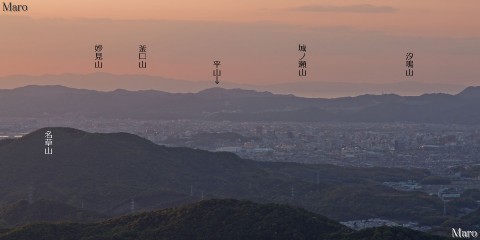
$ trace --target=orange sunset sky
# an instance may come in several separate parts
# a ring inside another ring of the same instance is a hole
[[[104,68],[100,71],[119,74],[145,74],[185,80],[202,81],[212,80],[213,60],[222,60],[222,80],[235,83],[262,84],[302,81],[335,82],[364,82],[375,83],[409,81],[478,85],[480,78],[480,15],[480,0],[424,0],[420,1],[406,0],[399,1],[385,0],[338,0],[334,1],[292,0],[233,1],[227,0],[183,0],[169,1],[147,0],[126,1],[58,0],[12,1],[16,4],[27,4],[30,11],[18,13],[0,12],[0,76],[99,72],[94,67],[94,46],[101,43],[104,47]],[[300,43],[308,45],[306,55],[308,75],[304,78],[298,76],[297,62],[300,55],[297,48]],[[138,69],[138,44],[147,44],[147,69]],[[408,51],[414,53],[414,77],[405,77],[405,55]]]

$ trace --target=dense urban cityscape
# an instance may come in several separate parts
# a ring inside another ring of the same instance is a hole
[[[262,161],[312,163],[316,164],[325,163],[346,166],[371,166],[417,168],[424,168],[436,173],[445,174],[452,173],[456,166],[476,164],[480,148],[480,130],[479,126],[445,124],[371,123],[299,123],[225,122],[186,120],[158,121],[107,119],[61,119],[35,120],[2,119],[1,138],[20,136],[44,126],[67,126],[93,132],[127,132],[141,136],[161,145],[172,146],[182,146],[212,151],[221,151],[232,152],[244,158]]]
[[[92,132],[127,132],[141,136],[157,144],[175,147],[186,147],[218,152],[222,151],[235,153],[241,157],[260,161],[283,162],[293,162],[313,164],[331,164],[343,166],[366,167],[380,167],[421,168],[433,172],[438,177],[425,182],[385,182],[384,185],[403,191],[422,191],[446,201],[460,197],[466,191],[477,189],[480,182],[480,166],[477,161],[480,150],[480,130],[479,126],[458,125],[387,123],[299,123],[225,122],[183,120],[161,121],[147,121],[111,119],[54,119],[44,119],[1,119],[1,137],[6,138],[18,137],[44,126],[68,126]],[[474,209],[465,209],[466,214]],[[378,222],[373,220],[368,222],[373,223]]]

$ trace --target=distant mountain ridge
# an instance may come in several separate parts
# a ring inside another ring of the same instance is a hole
[[[68,74],[52,75],[52,74],[36,76],[17,75],[0,77],[0,88],[11,89],[29,85],[60,85],[75,88],[82,88],[101,91],[112,91],[116,89],[124,89],[132,91],[143,90],[153,90],[170,92],[175,93],[183,93],[198,92],[216,86],[212,80],[198,81],[193,81],[174,79],[159,76],[122,74],[100,73],[80,74]],[[457,84],[433,83],[426,83],[409,81],[390,83],[370,83],[340,82],[308,82],[294,81],[285,83],[263,84],[250,84],[234,83],[221,81],[220,86],[228,89],[239,88],[260,91],[267,91],[278,94],[293,94],[298,96],[311,97],[322,97],[329,98],[345,96],[356,96],[366,94],[377,94],[390,93],[413,96],[420,95],[426,93],[435,93],[439,92],[453,94],[458,92],[465,88],[465,85]]]
[[[293,95],[283,95],[266,92],[257,92],[252,90],[215,88],[207,89],[197,93],[170,93],[152,90],[135,91],[119,90],[108,92],[102,92],[91,90],[75,89],[59,86],[28,86],[10,90],[0,90],[0,117],[45,117],[52,116],[98,118],[122,118],[151,120],[190,119],[224,121],[288,121],[311,122],[323,121],[358,122],[397,122],[432,123],[480,124],[480,106],[477,101],[480,97],[480,87],[469,87],[455,95],[437,93],[418,96],[401,96],[393,94],[379,95],[363,95],[356,97],[346,97],[330,99],[297,97]]]
[[[478,87],[469,86],[471,87],[468,87],[458,94],[457,95],[462,97],[471,98],[480,98],[480,87],[476,86]]]

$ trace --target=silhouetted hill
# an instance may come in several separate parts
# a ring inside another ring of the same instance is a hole
[[[468,98],[476,98],[476,99],[480,98],[480,87],[468,87],[458,94],[458,96]]]
[[[355,232],[339,224],[320,215],[308,212],[302,209],[283,205],[267,204],[258,204],[246,201],[230,200],[209,200],[182,207],[141,214],[127,216],[102,222],[97,224],[44,224],[32,225],[7,231],[0,235],[0,240],[39,240],[56,239],[71,240],[98,239],[106,240],[114,239],[118,240],[135,239],[149,240],[166,239],[315,239],[347,239],[351,240],[362,239],[380,239],[384,240],[403,239],[444,239],[419,232],[401,228],[391,228],[385,227]]]
[[[231,153],[216,153],[185,148],[171,148],[157,145],[135,135],[124,133],[101,134],[97,133],[89,133],[69,128],[52,128],[38,130],[19,139],[13,140],[0,146],[0,204],[8,204],[28,197],[29,188],[34,188],[35,198],[46,198],[78,207],[82,202],[86,209],[107,214],[116,215],[130,211],[131,199],[135,199],[135,210],[140,211],[180,205],[200,200],[202,195],[206,198],[225,198],[248,199],[263,202],[290,203],[338,220],[348,220],[375,217],[385,217],[411,220],[433,215],[441,215],[442,204],[439,199],[420,192],[401,192],[382,185],[383,181],[392,181],[421,180],[430,174],[422,170],[414,170],[379,168],[346,168],[327,165],[308,165],[292,163],[277,163],[259,162],[243,159]],[[53,155],[44,155],[44,134],[48,129],[53,135]],[[295,198],[291,196],[291,187],[295,187]],[[320,182],[316,184],[318,174]]]
[[[74,207],[64,204],[48,200],[41,199],[30,204],[27,200],[22,200],[4,207],[0,208],[0,227],[6,227],[19,226],[28,224],[46,222],[52,223],[55,222],[89,222],[102,219],[106,217],[99,214],[79,208]]]
[[[123,90],[117,90],[110,92],[103,92],[72,89],[59,86],[29,86],[11,90],[0,90],[0,117],[49,117],[54,116],[72,118],[82,117],[95,118],[162,119],[190,119],[244,121],[298,121],[305,122],[328,121],[361,122],[403,122],[426,123],[452,123],[475,124],[480,123],[480,107],[477,103],[479,88],[471,87],[456,95],[440,94],[429,94],[413,97],[405,97],[392,94],[382,95],[366,95],[333,99],[305,98],[288,95],[279,95],[266,92],[258,92],[250,90],[214,88],[195,93],[175,94],[151,90],[134,92]]]
[[[30,76],[20,75],[0,77],[0,87],[6,89],[11,89],[31,85],[60,85],[72,88],[82,88],[100,91],[113,91],[118,88],[132,91],[147,90],[153,90],[164,91],[174,93],[181,93],[198,92],[210,88],[215,85],[212,80],[202,81],[191,81],[165,78],[160,76],[155,76],[136,74],[125,74],[121,75],[108,73],[97,72],[88,74],[70,74],[50,75]],[[318,82],[308,81],[306,82],[296,81],[288,83],[278,83],[263,85],[236,83],[221,81],[220,87],[229,89],[238,88],[259,91],[267,91],[278,94],[294,94],[298,96],[313,97],[327,97],[356,96],[366,94],[374,94],[393,93],[401,95],[415,96],[427,93],[435,93],[439,92],[452,94],[460,91],[466,87],[460,84],[425,83],[410,81],[404,81],[393,83],[338,82]]]

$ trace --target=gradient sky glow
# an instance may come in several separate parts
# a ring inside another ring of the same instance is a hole
[[[200,81],[211,80],[212,61],[216,59],[222,60],[223,80],[231,82],[261,84],[280,82],[311,81],[340,82],[388,82],[409,81],[455,83],[478,85],[480,74],[480,17],[478,13],[480,1],[476,0],[449,1],[445,0],[402,1],[356,0],[323,1],[301,0],[265,0],[261,1],[197,0],[159,1],[154,0],[116,1],[73,0],[69,1],[45,0],[41,1],[22,1],[29,5],[29,13],[10,13],[0,12],[0,26],[2,30],[0,37],[0,76],[23,74],[29,75],[97,72],[93,67],[94,58],[93,45],[100,43],[104,45],[104,71],[120,74],[147,74],[179,79]],[[308,78],[297,77],[298,43],[307,43],[307,56]],[[149,69],[137,69],[138,44],[147,44]],[[405,78],[405,52],[414,52],[415,76],[411,78]]]

